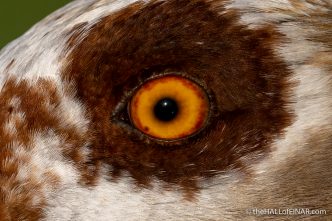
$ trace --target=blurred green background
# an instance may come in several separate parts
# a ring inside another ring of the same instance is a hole
[[[8,43],[21,35],[37,22],[49,14],[72,0],[0,0],[0,49]]]

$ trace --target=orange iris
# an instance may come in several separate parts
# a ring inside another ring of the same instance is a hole
[[[139,88],[134,95],[129,105],[129,113],[134,126],[145,134],[154,138],[166,140],[173,140],[187,137],[196,133],[203,128],[208,117],[209,109],[209,103],[208,98],[204,90],[198,85],[189,79],[175,75],[167,75],[165,76],[156,78],[148,81]]]

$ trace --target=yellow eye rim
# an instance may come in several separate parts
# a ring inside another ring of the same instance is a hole
[[[154,78],[148,81],[138,88],[131,100],[128,109],[132,124],[139,130],[150,137],[162,140],[177,140],[191,136],[203,129],[207,121],[210,106],[208,97],[203,88],[196,83],[184,77],[176,75],[166,75],[166,76]],[[163,121],[157,118],[154,111],[157,102],[164,98],[168,98],[175,101],[178,107],[177,115],[170,121]]]

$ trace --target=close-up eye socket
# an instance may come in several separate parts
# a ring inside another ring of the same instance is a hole
[[[204,128],[208,119],[210,106],[208,97],[204,89],[196,83],[184,77],[176,75],[167,75],[165,76],[155,78],[146,82],[137,89],[131,99],[128,105],[128,110],[131,122],[135,128],[151,138],[169,141],[186,138],[196,134]]]

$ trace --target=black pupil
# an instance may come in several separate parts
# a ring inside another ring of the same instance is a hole
[[[173,120],[176,116],[178,112],[178,107],[177,103],[174,99],[168,98],[163,98],[158,101],[154,107],[154,113],[157,118],[162,121],[169,121]]]

